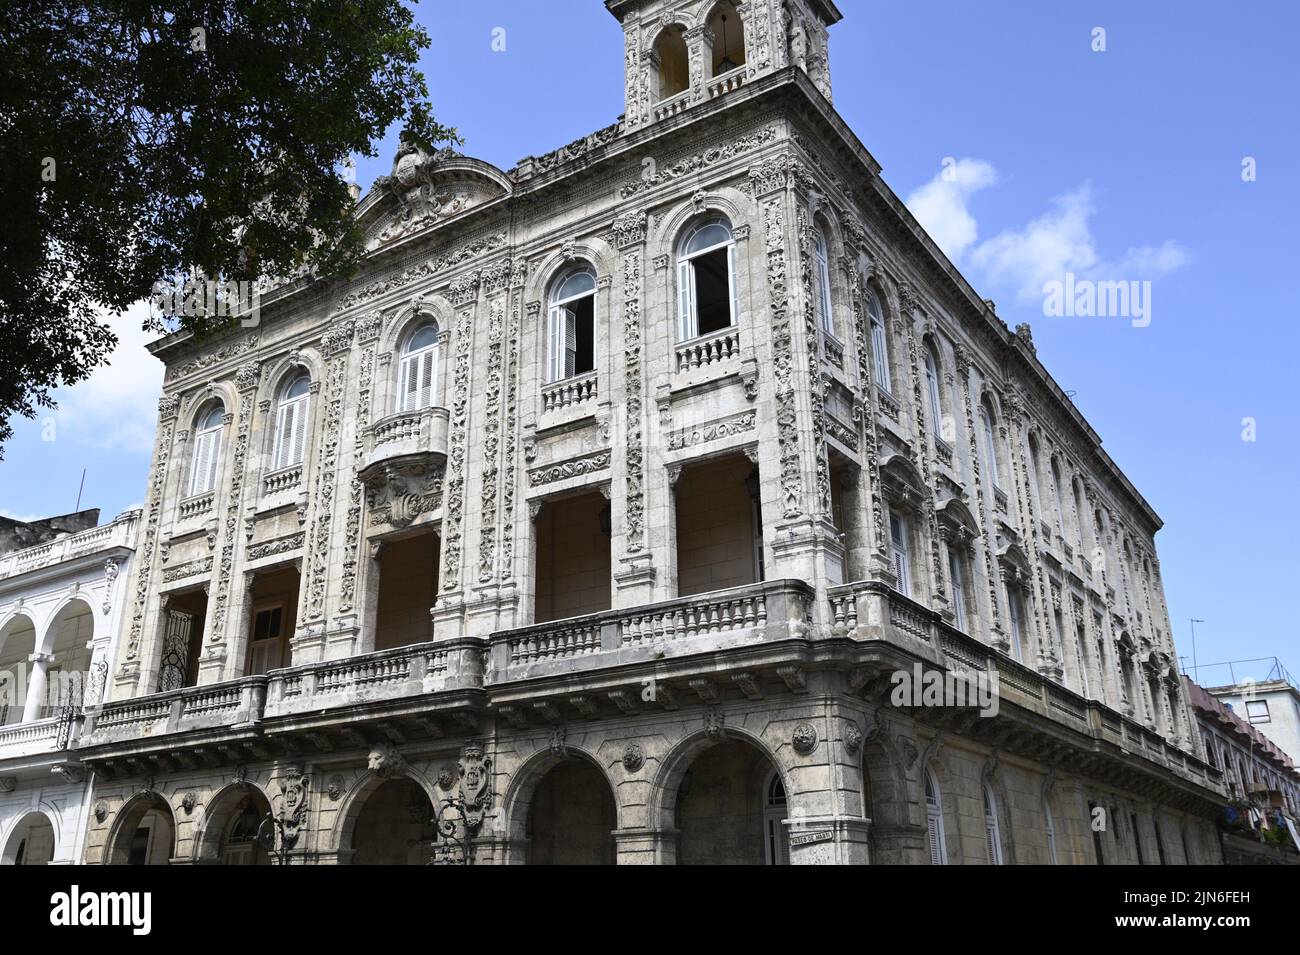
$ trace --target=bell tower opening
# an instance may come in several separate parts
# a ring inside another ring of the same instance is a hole
[[[688,52],[682,28],[674,25],[666,27],[660,34],[655,43],[654,50],[658,66],[658,100],[664,100],[685,92],[690,86]]]
[[[746,59],[744,25],[732,2],[722,2],[715,7],[709,20],[708,25],[713,37],[713,47],[712,76],[717,77],[745,65]]]

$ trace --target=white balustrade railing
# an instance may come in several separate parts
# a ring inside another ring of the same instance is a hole
[[[739,328],[732,326],[717,332],[676,345],[677,372],[686,372],[727,360],[739,357],[740,349]]]
[[[597,396],[597,373],[592,372],[545,385],[542,389],[543,412],[552,412],[592,400]]]

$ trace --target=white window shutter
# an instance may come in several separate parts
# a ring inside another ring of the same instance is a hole
[[[728,275],[731,306],[730,324],[734,326],[738,323],[740,311],[739,298],[739,286],[736,265],[736,248],[734,241],[728,248]]]
[[[209,434],[201,433],[196,438],[189,491],[190,495],[198,494],[205,490],[204,483],[207,478],[209,467],[208,459],[209,455]]]
[[[564,325],[564,378],[572,377],[576,370],[576,353],[577,343],[576,314],[574,309],[565,307],[563,311]]]
[[[930,854],[930,861],[932,865],[944,865],[944,851],[942,843],[943,837],[942,833],[940,811],[938,807],[933,805],[927,805],[927,831]]]
[[[558,381],[563,377],[561,371],[560,356],[563,352],[563,327],[560,314],[562,310],[559,306],[552,306],[548,312],[547,357],[547,379],[551,382]]]
[[[210,444],[209,453],[210,458],[205,490],[215,489],[219,470],[220,455],[222,434],[221,430],[214,430],[207,436]]]
[[[694,330],[694,282],[693,268],[689,260],[682,260],[679,264],[679,325],[678,336],[680,341],[685,341],[695,337]]]
[[[872,319],[872,336],[873,356],[875,368],[876,383],[887,391],[892,390],[888,368],[888,358],[884,325],[880,320]]]
[[[301,399],[295,402],[294,439],[292,447],[290,464],[300,464],[303,459],[305,439],[305,430],[307,403],[306,399]]]
[[[430,348],[419,358],[420,368],[420,389],[418,393],[419,408],[425,408],[431,406],[433,402],[433,377],[436,348]]]

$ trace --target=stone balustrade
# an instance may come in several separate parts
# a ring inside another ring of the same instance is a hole
[[[58,739],[59,721],[57,716],[24,723],[0,726],[0,759],[37,755],[54,751],[57,747]]]
[[[0,557],[0,578],[6,578],[93,553],[119,547],[130,548],[135,546],[136,532],[140,521],[141,511],[137,509],[123,513],[109,523],[66,535],[46,543],[11,552]]]
[[[179,505],[179,517],[182,521],[195,519],[209,514],[213,509],[215,498],[215,492],[209,491],[182,500]]]
[[[689,107],[691,94],[689,89],[659,102],[654,108],[654,121],[660,121],[682,113]]]
[[[681,343],[676,346],[676,357],[677,371],[681,374],[739,357],[740,349],[740,337],[738,327],[732,326],[717,332]]]
[[[591,401],[597,397],[598,385],[598,374],[594,371],[545,385],[541,393],[544,412],[553,412]]]
[[[714,99],[739,89],[744,85],[746,78],[746,67],[742,65],[710,80],[705,86],[707,98]]]
[[[448,447],[449,409],[438,407],[393,413],[371,424],[364,432],[365,464],[367,468],[385,461],[412,455],[427,454],[446,456]]]
[[[297,489],[302,483],[303,468],[301,464],[266,474],[263,480],[263,492],[269,495]]]

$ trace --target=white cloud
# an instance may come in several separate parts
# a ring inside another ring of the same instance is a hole
[[[997,183],[997,171],[988,161],[965,158],[959,160],[945,160],[944,167],[933,179],[910,194],[905,203],[930,236],[949,258],[956,261],[978,238],[978,223],[968,209],[968,200],[975,192]]]
[[[990,286],[1012,290],[1021,301],[1041,300],[1046,281],[1063,281],[1068,271],[1078,279],[1143,281],[1161,278],[1188,263],[1190,254],[1175,241],[1129,248],[1116,259],[1104,259],[1098,252],[1090,224],[1097,211],[1091,184],[1087,182],[1050,200],[1049,209],[1019,229],[1009,229],[977,245],[978,223],[969,210],[968,199],[975,192],[998,181],[996,169],[986,161],[968,158],[961,160],[909,195],[906,203],[944,252],[955,261],[965,256],[967,264]]]
[[[118,344],[107,364],[99,367],[85,381],[58,390],[54,396],[58,403],[56,426],[58,440],[69,440],[94,448],[148,453],[152,449],[157,417],[157,400],[162,390],[163,364],[146,350],[145,345],[157,337],[156,333],[142,331],[141,323],[148,313],[148,303],[141,302],[128,308],[122,315],[104,319],[118,337]]]

